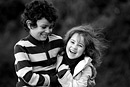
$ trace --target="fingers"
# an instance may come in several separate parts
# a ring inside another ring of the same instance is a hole
[[[64,64],[62,64],[58,69],[58,71],[60,71],[64,69],[69,69],[69,66]]]
[[[63,78],[70,79],[72,78],[72,73],[71,75],[70,70],[68,70],[63,77]]]
[[[59,83],[62,85],[67,85],[67,86],[64,87],[68,87],[68,84],[69,83],[73,81],[73,78],[70,72],[70,70],[67,70],[67,71],[63,77],[62,78],[58,78]]]
[[[59,78],[62,78],[68,70],[69,69],[64,69],[60,71],[57,73],[57,74]]]

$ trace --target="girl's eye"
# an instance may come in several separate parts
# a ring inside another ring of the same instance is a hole
[[[80,47],[84,47],[82,45],[78,45]]]
[[[84,47],[84,45],[82,44],[78,44],[79,47]]]

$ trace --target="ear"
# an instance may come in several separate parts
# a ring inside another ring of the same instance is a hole
[[[33,23],[29,20],[27,20],[26,23],[29,29],[32,29],[31,23]]]

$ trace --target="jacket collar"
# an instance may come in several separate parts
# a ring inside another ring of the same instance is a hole
[[[74,71],[73,77],[74,77],[80,72],[88,65],[91,64],[92,59],[90,57],[86,57],[78,63],[75,68]],[[63,56],[59,56],[58,54],[57,60],[57,64],[56,69],[58,69],[58,68],[61,63],[63,59]]]
[[[73,78],[75,76],[80,72],[88,65],[91,63],[92,59],[90,57],[86,57],[78,63],[75,68],[74,71]]]

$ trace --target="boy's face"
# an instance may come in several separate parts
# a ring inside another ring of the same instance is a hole
[[[74,59],[80,57],[83,53],[85,49],[84,39],[82,35],[80,35],[77,33],[76,33],[73,35],[72,36],[68,42],[66,48],[66,52],[68,56],[70,59]]]
[[[36,39],[40,41],[45,41],[50,33],[52,32],[52,27],[53,29],[52,25],[53,26],[52,24],[48,22],[49,21],[44,18],[41,19],[36,22],[37,26],[30,29],[30,34]]]

